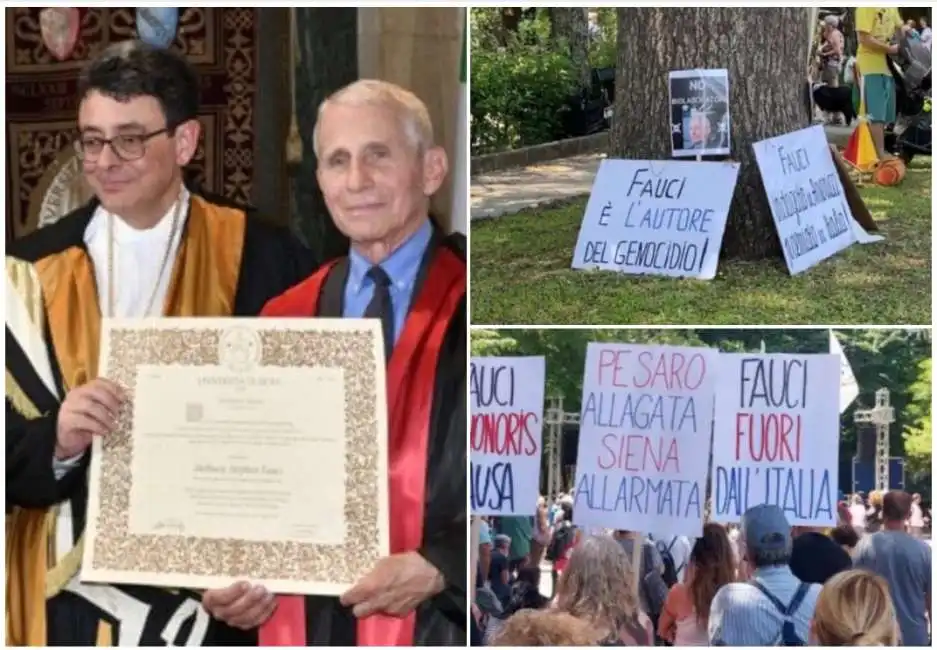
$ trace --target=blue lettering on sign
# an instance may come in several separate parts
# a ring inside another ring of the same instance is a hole
[[[823,514],[828,518],[833,518],[834,502],[828,470],[809,469],[785,467],[730,467],[716,466],[713,489],[714,506],[718,514],[739,517],[750,507],[759,504],[771,504],[779,506],[785,513],[802,520],[820,519]]]
[[[577,485],[575,493],[575,508],[585,507],[591,510],[645,514],[673,517],[701,517],[700,485],[695,481],[668,479],[656,479],[633,475],[620,477],[603,474],[587,473],[582,476]]]
[[[514,478],[512,465],[510,461],[487,464],[479,464],[473,461],[470,466],[471,488],[471,507],[473,512],[482,510],[514,514]]]

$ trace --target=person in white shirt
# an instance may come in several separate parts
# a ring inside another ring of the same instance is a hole
[[[922,43],[929,49],[931,49],[932,39],[932,29],[928,26],[926,17],[922,17],[917,21],[920,25],[919,37]]]
[[[695,539],[680,535],[649,535],[663,558],[668,551],[673,559],[674,565],[677,575],[678,582],[684,582],[687,567]]]
[[[867,511],[860,495],[854,494],[852,498],[852,504],[849,509],[851,519],[851,523],[857,534],[861,537],[865,530],[866,526],[866,519]]]
[[[909,522],[910,533],[917,538],[923,538],[923,533],[925,525],[924,513],[921,504],[921,494],[915,493],[912,498]]]

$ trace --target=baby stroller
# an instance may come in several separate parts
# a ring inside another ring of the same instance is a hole
[[[894,78],[896,98],[896,123],[886,126],[885,135],[885,148],[891,153],[899,157],[907,164],[917,155],[931,156],[931,52],[918,39],[904,37],[901,40],[898,57],[887,57]]]

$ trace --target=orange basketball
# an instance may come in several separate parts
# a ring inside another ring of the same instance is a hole
[[[875,183],[882,186],[896,186],[902,182],[906,173],[906,166],[899,158],[890,158],[880,163],[875,170],[873,174]]]

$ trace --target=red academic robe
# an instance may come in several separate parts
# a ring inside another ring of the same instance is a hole
[[[444,591],[421,605],[409,615],[401,618],[377,615],[358,620],[333,597],[280,596],[276,613],[259,631],[259,645],[371,645],[394,646],[431,645],[466,645],[466,504],[465,477],[466,415],[465,392],[466,358],[466,267],[463,236],[452,236],[445,239],[434,237],[424,258],[407,318],[388,365],[390,553],[417,551],[442,572],[446,585]],[[272,317],[341,317],[341,302],[348,271],[347,257],[326,265],[308,279],[267,304],[261,315]]]

